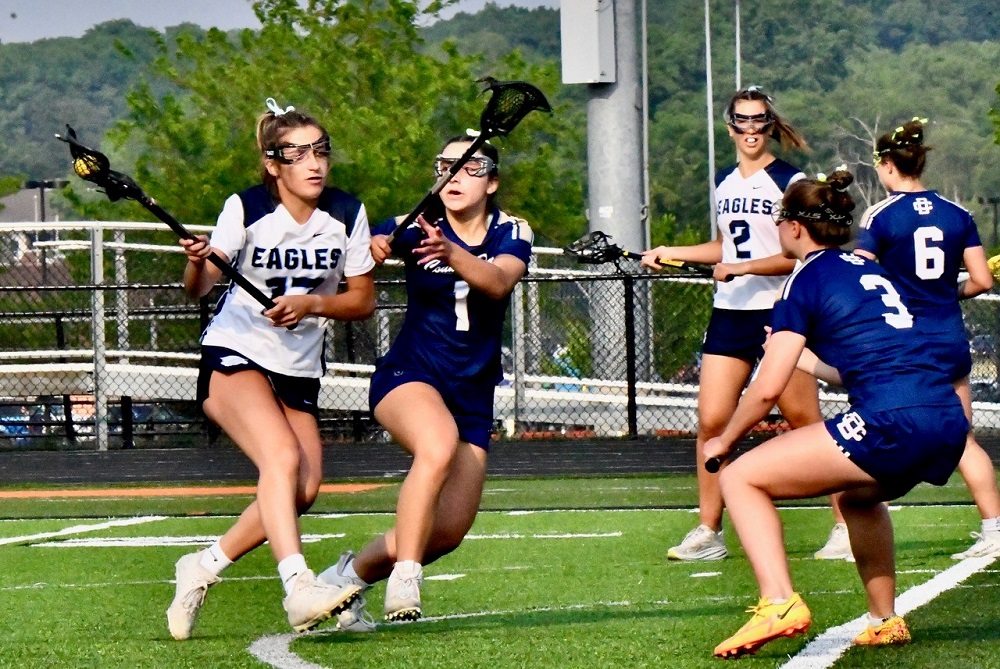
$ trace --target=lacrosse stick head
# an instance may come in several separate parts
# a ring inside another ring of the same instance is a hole
[[[519,81],[500,82],[490,78],[482,80],[487,83],[486,91],[490,92],[491,96],[481,116],[480,123],[480,130],[488,136],[507,135],[529,113],[533,111],[551,112],[551,108],[544,95],[539,89],[525,82]]]
[[[588,264],[601,264],[618,260],[624,256],[621,248],[610,241],[610,236],[601,231],[593,231],[587,235],[565,246],[563,250],[568,255],[575,258],[578,262]]]
[[[143,193],[130,177],[110,169],[110,162],[106,156],[98,150],[87,147],[79,142],[75,130],[67,124],[67,131],[65,136],[56,134],[56,138],[69,144],[74,171],[80,178],[93,183],[102,188],[110,200],[115,201],[123,198],[138,199]]]

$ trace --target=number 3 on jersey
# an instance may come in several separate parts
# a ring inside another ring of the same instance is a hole
[[[913,327],[913,319],[895,288],[887,279],[879,275],[869,274],[860,277],[860,282],[866,290],[876,290],[882,292],[881,299],[884,305],[895,311],[886,312],[881,315],[889,325],[897,329],[907,329]]]

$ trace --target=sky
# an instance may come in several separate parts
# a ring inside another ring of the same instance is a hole
[[[205,28],[216,27],[225,30],[248,27],[260,27],[253,13],[250,0],[0,0],[0,43],[27,42],[53,37],[81,37],[91,26],[115,19],[128,18],[138,25],[161,30],[182,23],[194,23]],[[493,0],[498,6],[517,5],[528,7],[558,7],[558,0]],[[472,12],[479,11],[488,0],[461,0],[458,5],[445,16],[461,11]]]

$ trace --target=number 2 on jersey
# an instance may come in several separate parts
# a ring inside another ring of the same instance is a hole
[[[734,244],[736,248],[736,258],[743,260],[750,259],[752,256],[751,251],[747,249],[741,249],[740,245],[749,241],[751,236],[749,223],[744,220],[734,220],[729,223],[729,230],[732,235]]]

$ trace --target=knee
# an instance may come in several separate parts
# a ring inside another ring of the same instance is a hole
[[[319,494],[320,482],[319,477],[311,477],[307,482],[298,489],[296,497],[296,507],[299,514],[303,514],[309,510],[315,502]]]
[[[292,440],[286,443],[277,443],[270,448],[260,463],[259,468],[261,476],[277,476],[283,478],[291,477],[297,479],[300,463],[300,455],[298,444]]]
[[[446,475],[455,460],[458,449],[458,438],[456,433],[454,439],[438,441],[432,444],[428,443],[421,447],[414,450],[414,464],[434,472],[440,475]]]

